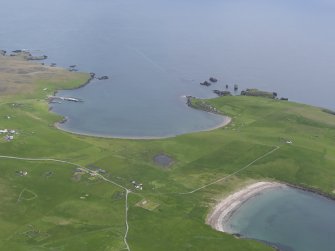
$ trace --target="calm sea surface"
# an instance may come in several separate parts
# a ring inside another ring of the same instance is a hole
[[[23,1],[19,0],[2,0],[0,20],[0,48],[9,50],[20,49],[40,50],[40,52],[49,56],[48,63],[54,62],[63,67],[76,64],[80,70],[110,76],[108,81],[96,81],[82,89],[70,91],[61,91],[59,95],[76,97],[84,99],[85,103],[65,103],[53,106],[54,111],[69,118],[68,122],[60,126],[64,129],[75,132],[106,136],[139,137],[152,136],[167,136],[212,128],[223,122],[222,117],[191,109],[186,106],[184,95],[192,95],[200,97],[213,97],[212,89],[224,89],[225,84],[239,84],[240,89],[254,87],[275,92],[292,100],[335,109],[333,94],[335,90],[335,34],[334,30],[335,16],[335,3],[330,0],[149,0],[61,0],[54,1],[38,0]],[[211,87],[200,86],[199,82],[206,80],[211,76],[217,77],[220,81]]]
[[[225,230],[231,233],[240,233],[245,237],[264,241],[275,245],[285,251],[333,251],[335,246],[335,201],[326,198],[309,192],[290,188],[268,190],[249,200],[239,209],[235,212],[229,222],[224,226]]]
[[[28,49],[49,56],[48,63],[54,62],[63,67],[76,64],[80,70],[110,76],[107,81],[95,81],[83,88],[71,91],[60,91],[58,95],[82,98],[84,103],[64,103],[52,106],[54,111],[70,118],[61,128],[69,131],[104,136],[135,137],[151,137],[168,136],[211,128],[223,122],[224,118],[188,108],[184,96],[213,97],[212,89],[224,89],[225,85],[239,84],[240,89],[254,87],[270,91],[275,91],[291,100],[335,109],[334,97],[335,89],[335,3],[331,0],[134,0],[59,0],[55,1],[37,0],[2,0],[0,20],[0,49]],[[251,200],[238,211],[229,223],[232,230],[249,237],[279,244],[286,250],[335,250],[335,231],[334,202],[312,194],[292,189],[270,191]],[[211,76],[217,77],[220,81],[211,87],[203,87],[198,84]]]

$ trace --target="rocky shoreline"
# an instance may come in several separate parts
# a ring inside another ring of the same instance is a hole
[[[202,103],[198,104],[194,104],[192,101],[197,99],[196,97],[190,96],[186,96],[187,100],[187,102],[186,102],[188,106],[195,109],[204,111],[212,113],[219,115],[223,115],[218,109],[212,106],[204,101],[201,100],[200,102]]]

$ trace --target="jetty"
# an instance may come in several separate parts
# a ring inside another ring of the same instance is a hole
[[[75,102],[83,102],[83,100],[78,98],[71,97],[67,97],[55,96],[49,95],[48,98],[49,102],[54,102],[56,100],[61,100]]]

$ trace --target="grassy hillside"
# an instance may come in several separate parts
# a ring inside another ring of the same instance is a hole
[[[103,177],[132,191],[128,197],[128,216],[129,232],[127,238],[131,251],[172,250],[176,251],[193,250],[249,250],[273,250],[264,244],[248,240],[239,240],[232,236],[214,231],[205,224],[206,215],[215,202],[232,191],[256,180],[276,180],[316,189],[331,195],[335,189],[335,145],[335,116],[320,109],[304,105],[257,97],[223,97],[205,101],[233,119],[229,126],[214,131],[189,134],[169,139],[153,140],[137,140],[103,139],[74,135],[55,129],[52,124],[61,118],[47,111],[44,88],[51,92],[55,89],[74,86],[87,80],[87,75],[74,74],[71,80],[60,85],[56,75],[34,82],[33,92],[27,96],[21,93],[9,94],[0,102],[0,128],[14,129],[19,132],[11,142],[0,138],[0,155],[33,158],[50,158],[68,161],[93,170],[104,169]],[[97,176],[93,176],[77,169],[78,167],[68,163],[55,162],[50,160],[38,161],[0,158],[0,250],[121,250],[126,248],[124,238],[126,230],[125,219],[126,190]],[[152,159],[158,154],[165,154],[173,158],[173,164],[167,168],[160,167]],[[143,190],[136,190],[131,180],[143,184]],[[237,173],[226,179],[220,179],[233,173]],[[26,171],[28,175],[21,175],[19,171]]]

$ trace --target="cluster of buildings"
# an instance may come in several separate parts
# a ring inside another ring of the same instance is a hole
[[[16,171],[17,174],[21,176],[27,176],[28,174],[28,172],[27,171],[19,170],[21,171]]]
[[[133,180],[131,183],[133,184],[135,188],[139,190],[143,190],[143,184],[141,183],[139,183]]]
[[[7,141],[12,141],[14,139],[14,135],[18,133],[14,130],[10,129],[0,129],[0,134],[2,134],[0,135],[5,134],[4,139]]]
[[[107,172],[106,170],[99,168],[94,168],[92,169],[88,168],[88,172],[87,172],[80,168],[76,168],[74,172],[76,174],[83,174],[88,173],[91,177],[88,179],[94,180],[96,176],[104,174],[108,173]]]

